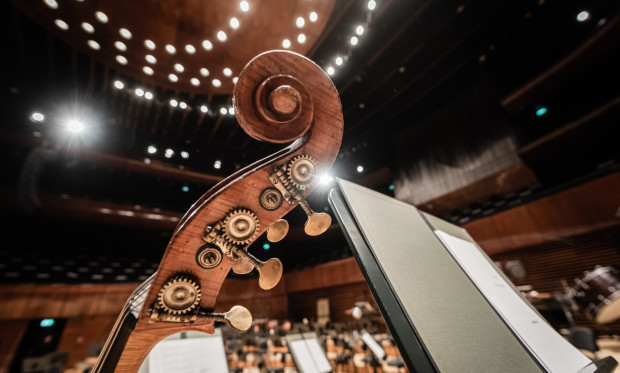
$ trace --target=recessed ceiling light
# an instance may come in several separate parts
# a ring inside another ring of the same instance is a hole
[[[201,68],[200,70],[200,74],[204,77],[210,76],[209,75],[210,73],[208,69],[205,68]]]
[[[124,88],[124,83],[118,80],[117,79],[114,83],[115,88],[119,89],[119,90]]]
[[[213,45],[209,40],[205,40],[202,42],[202,46],[205,50],[209,51],[213,49]]]
[[[184,102],[180,102],[179,105],[180,108],[182,109],[186,109],[188,105]]]
[[[368,9],[370,10],[374,10],[376,7],[376,1],[374,0],[369,0],[368,4],[367,5]]]
[[[314,11],[310,13],[309,18],[311,22],[316,22],[318,19],[318,14]]]
[[[337,65],[339,66],[343,64],[343,58],[339,56],[335,59],[336,66]]]
[[[154,70],[150,67],[148,66],[144,66],[143,68],[143,72],[148,75],[152,75],[154,74]]]
[[[94,50],[99,50],[100,48],[100,47],[99,43],[93,40],[88,40],[87,43],[91,49],[92,48]]]
[[[178,82],[178,77],[174,74],[170,74],[169,73],[168,78],[171,82]]]
[[[329,74],[330,76],[334,74],[335,72],[335,71],[334,67],[330,66],[327,69],[328,76]]]
[[[128,40],[132,38],[132,34],[129,30],[125,28],[121,28],[120,30],[119,28],[119,34],[124,38]]]
[[[100,11],[96,11],[95,14],[96,19],[102,23],[107,23],[108,21],[108,16],[104,13]]]
[[[144,96],[147,100],[151,100],[153,98],[153,94],[152,93],[147,91]]]
[[[229,115],[234,115],[234,107],[230,106],[232,107],[229,107],[228,112]]]
[[[302,17],[298,17],[296,21],[296,25],[298,28],[302,28],[304,26],[305,22],[304,18]]]
[[[218,79],[213,79],[212,82],[213,86],[218,87],[222,86],[221,85],[221,81]]]
[[[122,65],[126,65],[128,62],[127,58],[121,55],[117,55],[116,57],[116,61]]]
[[[88,33],[94,33],[94,27],[90,24],[86,22],[82,22],[81,26],[84,31]]]
[[[135,91],[135,94],[140,97],[144,96],[144,92],[145,93],[143,89],[139,88],[138,87]]]
[[[178,63],[177,62],[174,66],[175,71],[179,72],[177,73],[181,73],[185,70],[184,69],[183,65],[182,65]]]
[[[31,119],[36,122],[42,122],[45,118],[43,114],[38,112],[36,112],[31,115]]]
[[[145,57],[146,61],[151,64],[155,64],[157,61],[157,60],[153,55],[147,54]]]
[[[217,35],[218,40],[222,41],[222,42],[226,41],[227,37],[226,33],[223,31],[219,31],[218,30]]]
[[[222,107],[220,108],[220,112],[222,115],[226,115],[228,111],[227,110],[226,108]]]
[[[157,148],[155,146],[151,145],[147,147],[147,152],[150,154],[155,154],[157,152]]]
[[[199,79],[195,78],[191,78],[190,81],[191,84],[195,86],[199,86],[200,84],[200,83]]]
[[[77,120],[69,120],[66,125],[68,130],[71,132],[76,133],[82,132],[83,131],[85,127],[83,123]]]
[[[220,169],[222,164],[222,163],[220,160],[216,160],[214,163],[213,167],[216,169]]]
[[[200,108],[201,112],[206,113],[208,112],[208,107],[206,105],[202,105]]]
[[[354,46],[357,45],[359,40],[358,39],[356,36],[352,36],[350,40],[350,44]]]
[[[166,148],[164,155],[166,158],[170,158],[174,155],[174,151],[172,149],[168,148],[167,150]]]
[[[195,47],[193,45],[189,45],[189,44],[185,46],[185,49],[188,54],[194,54],[196,51]]]
[[[56,26],[62,30],[68,30],[69,28],[68,24],[64,21],[60,19],[56,19],[55,22]]]
[[[44,0],[44,2],[49,8],[54,9],[58,9],[58,3],[54,0]]]
[[[186,159],[189,158],[189,153],[186,151],[181,151],[181,153],[180,153],[182,158]]]
[[[232,80],[234,84],[236,84],[238,80],[238,77],[234,77]]]
[[[168,43],[165,47],[165,50],[170,54],[175,54],[176,52],[176,48],[173,46],[169,44]]]
[[[177,107],[178,105],[178,101],[174,100],[176,99],[171,99],[170,102],[169,102],[172,107]]]
[[[297,41],[301,44],[305,43],[306,39],[306,38],[305,34],[299,34],[297,38]]]
[[[122,42],[120,41],[116,41],[114,44],[117,49],[124,52],[124,51],[128,50],[127,49],[126,45]]]
[[[234,17],[232,18],[231,18],[229,23],[232,29],[238,29],[240,25],[240,23],[238,19]]]
[[[227,77],[233,76],[232,75],[232,70],[229,68],[227,67],[223,69],[223,74]]]
[[[364,167],[360,165],[358,165],[356,169],[358,173],[362,173],[364,169]]]
[[[583,22],[587,20],[589,17],[589,12],[585,11],[581,11],[576,17],[579,22]]]
[[[249,5],[248,1],[241,1],[240,4],[240,9],[244,12],[250,11],[249,10]]]
[[[358,35],[362,35],[364,32],[364,27],[362,25],[358,25],[356,28],[356,34]]]
[[[291,44],[290,40],[286,39],[284,39],[282,43],[282,46],[287,49],[290,48]]]
[[[154,50],[156,47],[155,43],[152,40],[146,39],[144,42],[145,47],[150,50]]]

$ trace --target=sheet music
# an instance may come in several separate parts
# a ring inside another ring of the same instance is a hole
[[[174,340],[163,340],[154,347],[149,355],[148,361],[149,373],[215,373],[228,372],[228,367],[222,337],[218,336],[212,337],[178,339]]]
[[[383,360],[386,354],[382,347],[380,346],[368,332],[364,332],[362,335],[362,339],[371,350],[378,360]]]
[[[558,333],[530,307],[490,263],[475,244],[436,230],[435,232],[455,259],[500,315],[511,328],[533,355],[537,356],[541,364],[550,372],[566,373],[579,371],[592,362],[587,357],[572,345]]]
[[[305,339],[307,347],[317,366],[319,372],[325,373],[326,372],[331,372],[331,366],[323,350],[319,344],[318,340],[314,338],[310,339]]]
[[[325,354],[315,338],[310,339],[301,339],[290,342],[288,342],[290,350],[294,354],[298,369],[303,373],[326,373],[331,372],[331,366],[327,360]]]

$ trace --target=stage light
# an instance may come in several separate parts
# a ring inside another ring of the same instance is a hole
[[[335,73],[335,69],[331,66],[330,65],[327,69],[328,76],[329,74],[330,76],[334,74]]]
[[[304,26],[305,22],[304,18],[302,17],[298,17],[296,21],[296,24],[298,28],[302,28]]]
[[[93,40],[88,40],[87,43],[90,48],[94,50],[99,50],[100,48],[100,44]]]
[[[165,46],[165,50],[170,54],[175,54],[176,52],[176,48],[173,46],[169,44]]]
[[[144,66],[143,68],[143,72],[148,75],[152,75],[154,74],[154,70],[150,67],[148,66]]]
[[[191,84],[195,86],[199,86],[200,85],[200,81],[196,78],[191,78],[190,81]]]
[[[152,41],[148,39],[144,41],[145,47],[150,50],[154,50],[156,47],[155,43]]]
[[[100,11],[96,11],[95,14],[95,16],[99,22],[103,23],[107,23],[108,21],[108,16],[104,13]]]
[[[64,21],[60,19],[56,19],[55,22],[56,26],[62,30],[68,30],[69,28],[68,24]]]
[[[125,28],[121,28],[120,30],[119,28],[119,34],[124,38],[128,40],[132,38],[132,34],[129,30]]]
[[[350,44],[354,46],[358,44],[359,39],[355,36],[352,36],[350,40]]]
[[[205,50],[210,51],[213,49],[213,44],[209,40],[205,40],[202,42],[202,46]]]
[[[291,44],[291,43],[289,39],[284,39],[282,43],[282,46],[287,49],[290,48]]]
[[[333,181],[333,177],[327,174],[324,174],[319,176],[320,183],[324,185],[331,183]]]
[[[124,88],[124,83],[118,80],[117,79],[114,83],[115,88],[119,89],[119,90]]]
[[[175,83],[178,82],[178,77],[174,74],[170,74],[169,73],[168,78],[170,81]]]
[[[55,320],[53,319],[42,319],[40,323],[40,327],[44,328],[53,326],[55,324]]]
[[[227,34],[223,31],[218,31],[217,34],[217,39],[223,42],[227,40]]]
[[[95,32],[94,27],[90,24],[86,22],[82,22],[81,26],[84,31],[91,34]]]
[[[166,158],[170,158],[174,155],[174,151],[172,149],[168,148],[167,150],[166,148],[164,155]]]
[[[250,11],[249,10],[249,5],[248,1],[241,1],[240,4],[240,9],[244,12]]]
[[[180,73],[184,72],[184,69],[183,65],[182,65],[178,63],[177,62],[174,66],[175,71],[176,71]]]
[[[128,62],[127,58],[121,55],[117,55],[116,57],[116,61],[120,64],[122,65],[126,65]]]
[[[213,167],[216,169],[221,169],[222,164],[220,160],[216,160],[214,163]]]
[[[77,120],[73,119],[67,122],[67,128],[70,132],[75,133],[79,133],[83,131],[85,127],[83,123]]]
[[[127,49],[126,45],[122,42],[120,41],[116,41],[114,44],[117,49],[123,52],[125,52]]]
[[[155,154],[157,152],[157,148],[155,146],[151,145],[147,147],[147,152],[150,154]]]
[[[546,114],[548,110],[547,108],[543,106],[544,107],[538,107],[536,110],[536,116],[540,117]]]
[[[153,98],[153,94],[151,92],[147,91],[146,91],[144,95],[144,97],[148,100],[154,99]]]
[[[31,119],[36,122],[40,122],[44,121],[45,118],[43,114],[38,112],[34,112],[31,116]]]
[[[179,105],[180,108],[183,109],[187,109],[188,105],[184,102],[180,102]]]
[[[145,59],[148,63],[153,64],[154,64],[158,61],[157,60],[153,55],[147,54],[145,57]]]
[[[44,0],[44,2],[49,8],[54,9],[58,9],[59,5],[58,4],[55,0]]]
[[[356,34],[361,36],[364,32],[364,27],[362,25],[358,25],[356,28]]]
[[[238,29],[240,25],[240,23],[238,19],[234,17],[232,17],[229,23],[232,29]]]
[[[195,54],[196,52],[196,48],[192,45],[189,44],[185,46],[185,49],[188,54]]]
[[[206,105],[202,105],[200,108],[201,112],[206,113],[208,112],[208,107]]]
[[[171,99],[170,102],[169,102],[172,107],[177,107],[178,105],[178,101],[174,99]]]
[[[364,171],[364,167],[360,165],[358,165],[356,169],[358,173],[362,173]]]
[[[583,22],[589,19],[589,12],[585,11],[580,11],[582,12],[578,13],[577,17],[576,17],[579,22]]]
[[[220,87],[221,85],[221,81],[218,79],[213,79],[212,81],[212,85],[216,87]]]
[[[297,38],[298,42],[301,44],[305,43],[306,39],[306,38],[305,34],[299,34]]]
[[[228,114],[233,115],[234,115],[235,111],[234,112],[234,107],[231,106],[228,110]]]
[[[200,70],[200,74],[204,77],[210,76],[209,75],[210,73],[208,69],[205,68],[201,68]]]
[[[310,13],[309,18],[311,22],[316,22],[318,19],[318,14],[314,11]]]
[[[238,77],[233,77],[232,81],[233,81],[234,84],[236,84],[238,80]]]
[[[139,88],[138,87],[135,91],[135,94],[140,97],[143,97],[145,92],[144,91],[143,89]]]
[[[232,75],[232,70],[229,68],[227,67],[223,69],[223,74],[227,77],[233,76]]]
[[[339,66],[343,64],[343,58],[339,56],[335,59],[336,66],[337,65]]]
[[[222,107],[221,109],[220,107],[220,112],[222,115],[226,115],[228,111],[227,110],[226,108]]]
[[[368,9],[372,11],[373,10],[376,8],[376,1],[374,0],[370,0],[367,4]]]
[[[186,151],[181,151],[181,153],[180,154],[183,159],[188,159],[189,157],[189,153]]]

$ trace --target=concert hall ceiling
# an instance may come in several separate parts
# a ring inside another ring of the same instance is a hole
[[[2,3],[4,74],[2,96],[6,113],[0,131],[3,166],[1,216],[7,243],[0,251],[0,282],[76,282],[137,281],[155,269],[177,222],[194,201],[223,178],[282,147],[253,140],[237,124],[232,106],[232,91],[240,70],[253,56],[271,49],[286,49],[308,56],[329,74],[340,93],[345,123],[343,145],[330,176],[345,178],[412,203],[456,224],[463,224],[618,170],[618,120],[620,108],[619,4],[613,1],[367,0],[294,0],[202,1],[14,0]],[[297,208],[287,216],[292,230],[282,242],[263,247],[262,236],[250,249],[258,258],[280,257],[287,271],[352,255],[336,224],[321,237],[308,237],[303,234],[304,212]],[[309,202],[315,210],[329,212],[326,196],[330,181],[318,186]],[[477,183],[498,172],[506,172],[502,189]],[[454,193],[470,187],[474,193]]]

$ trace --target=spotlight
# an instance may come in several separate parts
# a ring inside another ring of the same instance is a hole
[[[582,12],[578,13],[577,17],[576,17],[579,22],[583,22],[589,19],[589,12],[585,11],[580,11]]]
[[[170,158],[174,155],[174,151],[172,149],[168,148],[167,150],[166,148],[164,155],[166,158]]]
[[[214,163],[213,167],[216,169],[221,169],[222,164],[220,160],[216,160]]]
[[[362,165],[358,165],[356,170],[357,170],[358,173],[362,173],[364,171],[364,167]]]
[[[75,133],[79,133],[83,131],[84,129],[84,125],[82,122],[72,119],[74,120],[69,120],[67,123],[67,128],[70,132]]]
[[[155,146],[151,145],[147,147],[147,152],[150,154],[155,154],[157,152],[157,148]]]
[[[31,115],[31,119],[36,122],[40,122],[44,121],[45,118],[43,114],[38,112],[36,112]]]

